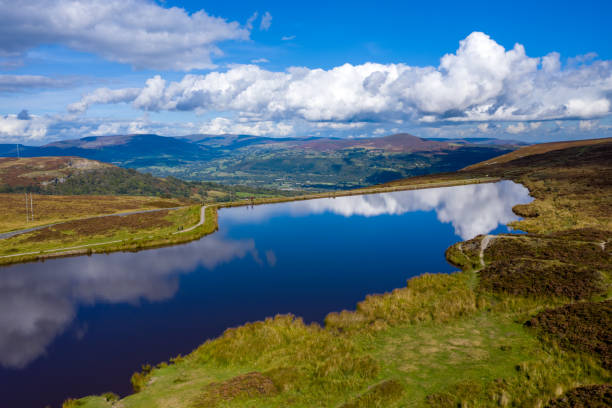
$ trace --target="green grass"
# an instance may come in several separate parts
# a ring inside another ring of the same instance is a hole
[[[91,233],[79,233],[65,228],[59,233],[54,233],[54,228],[58,228],[63,226],[52,227],[48,230],[40,230],[3,240],[0,256],[22,254],[26,255],[0,258],[0,264],[21,262],[64,254],[71,255],[141,249],[163,245],[169,245],[195,239],[212,232],[216,229],[216,210],[212,208],[207,208],[205,224],[189,232],[176,234],[175,233],[196,224],[200,217],[200,205],[183,208],[169,211],[166,216],[162,213],[155,215],[162,226],[148,226],[144,224],[135,229],[126,228],[104,229],[105,219],[75,221],[70,224],[80,227],[92,224]],[[43,235],[40,241],[36,239],[38,235],[52,233],[48,239]],[[139,215],[131,215],[125,217],[136,217]],[[101,228],[98,233],[95,228]]]
[[[217,401],[216,406],[230,407],[323,406],[382,406],[389,407],[412,406],[455,406],[462,401],[469,406],[498,406],[498,402],[504,399],[521,406],[550,400],[576,383],[609,382],[609,376],[588,357],[572,354],[542,343],[510,315],[501,312],[481,311],[470,316],[455,319],[443,325],[433,322],[399,325],[375,332],[365,331],[350,335],[314,326],[307,326],[291,317],[283,316],[230,330],[220,338],[206,343],[178,362],[155,369],[147,376],[145,389],[122,400],[122,407],[204,407],[201,402],[209,383],[231,384],[231,379],[252,372],[258,372],[275,382],[278,392],[267,396],[235,398]],[[384,393],[377,393],[375,386],[393,380],[395,397],[390,401]],[[102,406],[101,398],[82,400],[84,407],[111,407],[110,403]],[[274,371],[283,373],[275,378]]]

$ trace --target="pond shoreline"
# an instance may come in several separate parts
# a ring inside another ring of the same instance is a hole
[[[374,187],[328,193],[318,193],[292,197],[280,197],[238,201],[225,203],[211,204],[202,206],[206,212],[205,221],[200,225],[196,224],[185,231],[180,231],[160,239],[150,239],[146,238],[118,240],[88,244],[78,248],[74,247],[62,248],[20,254],[0,256],[0,267],[5,266],[38,261],[43,262],[48,259],[117,252],[135,252],[143,250],[185,244],[211,234],[218,230],[217,217],[217,211],[222,208],[228,208],[244,206],[282,203],[317,199],[376,194],[401,191],[426,189],[499,182],[503,178],[497,177],[461,178],[461,174],[456,174],[457,180],[434,181],[426,183],[407,185]],[[448,173],[440,176],[448,178]],[[435,179],[436,175],[430,176]],[[120,214],[113,214],[112,217]]]

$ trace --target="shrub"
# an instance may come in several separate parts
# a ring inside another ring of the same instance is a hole
[[[526,326],[536,328],[541,335],[548,336],[556,340],[561,347],[571,350],[589,353],[595,355],[602,361],[602,365],[608,369],[612,368],[612,322],[612,299],[601,302],[581,302],[543,311],[525,323]]]

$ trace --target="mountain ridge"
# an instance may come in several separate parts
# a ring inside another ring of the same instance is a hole
[[[258,187],[292,190],[319,190],[357,188],[405,177],[454,170],[507,153],[520,147],[500,140],[431,140],[404,133],[385,136],[349,139],[325,137],[275,138],[240,134],[213,135],[195,134],[178,137],[170,137],[153,134],[139,134],[85,137],[80,139],[57,141],[41,146],[19,146],[21,157],[62,156],[76,156],[109,163],[162,177],[173,176],[186,180],[199,181],[205,180],[225,184],[245,184]],[[0,157],[17,156],[17,145],[0,145]]]

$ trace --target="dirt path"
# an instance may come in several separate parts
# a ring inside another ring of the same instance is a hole
[[[200,226],[204,224],[205,220],[205,211],[207,207],[208,206],[202,206],[201,208],[200,217],[200,221],[195,225],[186,229],[172,233],[175,234],[183,233],[191,231]]]
[[[487,235],[481,240],[480,253],[479,255],[481,267],[485,268],[484,256],[484,252],[488,246],[491,241],[497,237],[498,236],[492,235]]]

